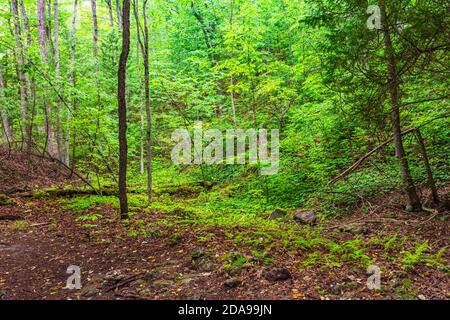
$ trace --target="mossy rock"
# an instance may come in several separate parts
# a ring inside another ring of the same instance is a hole
[[[201,248],[194,251],[191,256],[192,260],[191,261],[192,267],[197,270],[204,272],[209,272],[215,269],[215,258],[207,252],[202,248]]]
[[[286,219],[288,212],[282,209],[275,209],[270,215],[268,218],[269,220],[282,219]]]

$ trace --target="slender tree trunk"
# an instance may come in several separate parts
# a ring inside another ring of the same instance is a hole
[[[38,27],[38,36],[41,59],[44,65],[48,66],[49,62],[47,42],[46,19],[45,4],[45,0],[38,0],[37,5]],[[44,113],[46,133],[46,143],[47,151],[50,155],[55,156],[56,152],[55,151],[54,140],[55,142],[54,131],[51,116],[51,105],[44,94],[43,98],[44,108]]]
[[[149,73],[149,33],[147,19],[147,15],[146,10],[147,0],[144,0],[143,8],[144,26],[144,50],[145,54],[143,55],[144,65],[144,78],[145,94],[145,98],[146,120],[147,120],[146,127],[146,137],[147,159],[147,192],[148,202],[152,202],[152,161],[153,155],[152,151],[151,130],[152,115],[150,103]]]
[[[119,189],[120,211],[121,219],[128,219],[127,187],[126,175],[127,171],[127,132],[126,87],[126,68],[130,45],[130,0],[123,0],[123,14],[122,51],[120,57],[118,71],[118,104],[119,126]]]
[[[32,42],[31,31],[29,25],[29,21],[23,1],[24,0],[19,0],[20,11],[22,19],[23,26],[25,30],[26,34],[27,41],[23,46],[23,53],[24,59],[28,64],[27,51],[30,46],[31,46]],[[30,142],[32,138],[33,124],[32,117],[33,119],[33,114],[30,115],[30,111],[28,110],[28,120],[26,131],[26,138]],[[32,87],[35,87],[34,81],[34,77],[30,80],[28,73],[24,74],[27,91],[27,97],[31,91],[32,93]],[[28,147],[28,153],[30,152],[31,144]],[[29,109],[29,103],[28,106]]]
[[[92,14],[93,30],[93,42],[94,62],[94,67],[97,85],[98,85],[98,73],[99,69],[98,64],[98,26],[97,15],[96,4],[96,0],[91,0],[91,10]]]
[[[235,126],[236,124],[236,112],[235,108],[234,91],[234,82],[233,75],[231,75],[230,78],[230,88],[231,88],[230,92],[230,96],[232,112],[233,122]],[[234,4],[234,0],[231,0],[230,3],[230,20],[229,18],[230,23],[230,27],[231,33],[233,30],[233,24]]]
[[[152,111],[151,113],[150,99],[149,76],[149,34],[147,16],[146,9],[148,0],[144,0],[143,5],[144,31],[144,41],[142,43],[140,36],[139,19],[136,2],[135,1],[134,11],[136,22],[138,28],[137,30],[138,42],[141,47],[143,57],[144,69],[144,76],[145,98],[146,122],[146,147],[147,181],[147,193],[148,201],[151,202],[152,200],[152,160],[153,156],[152,152],[151,129]]]
[[[23,23],[24,28],[26,32],[28,46],[31,45],[32,40],[31,35],[31,33],[29,25],[29,21],[23,1],[24,0],[19,0],[20,9]]]
[[[381,11],[382,27],[386,52],[387,66],[387,74],[388,86],[391,103],[391,115],[392,129],[395,148],[400,167],[400,171],[403,185],[408,198],[407,207],[407,211],[421,211],[421,203],[416,191],[416,190],[410,171],[403,144],[401,133],[401,126],[399,104],[399,88],[398,77],[396,69],[396,60],[395,53],[392,42],[389,29],[389,23],[387,19],[386,8],[384,0],[380,0],[379,3]]]
[[[12,136],[11,135],[11,130],[8,115],[4,107],[5,103],[2,101],[4,97],[4,85],[3,74],[1,68],[1,63],[0,65],[0,116],[2,123],[3,129],[3,133],[8,143],[9,144],[10,144]]]
[[[28,93],[26,79],[24,71],[24,51],[22,39],[22,35],[20,27],[20,22],[18,10],[18,5],[17,0],[11,0],[11,11],[13,18],[15,44],[16,44],[17,72],[18,79],[19,85],[20,103],[22,128],[22,134],[24,135],[27,146],[29,148],[31,141],[29,126],[28,98]]]
[[[76,40],[76,26],[78,6],[78,0],[74,0],[73,11],[71,38],[70,58],[71,68],[69,79],[71,86],[72,91],[71,98],[69,101],[69,104],[72,110],[68,112],[66,142],[66,159],[68,165],[69,163],[69,148],[71,131],[70,122],[70,117],[72,111],[73,115],[71,116],[75,116],[75,112],[77,108],[76,85],[76,68],[75,64]],[[72,171],[75,170],[76,158],[75,156],[76,152],[76,145],[75,132],[73,136],[70,164]]]
[[[118,29],[121,30],[122,28],[122,9],[120,4],[120,0],[116,0],[116,7],[117,21]]]
[[[137,48],[136,55],[137,67],[138,71],[139,93],[139,103],[140,125],[140,173],[143,174],[145,173],[144,149],[144,116],[143,107],[142,100],[143,102],[142,92],[143,94],[142,85],[141,70],[140,57],[139,53],[141,49],[140,45],[141,43],[141,38],[138,11],[139,4],[138,0],[134,0],[133,3],[133,8],[136,24]]]
[[[54,57],[55,73],[56,81],[60,81],[60,75],[59,40],[59,17],[58,0],[54,0],[54,48],[53,46],[54,52]],[[65,164],[67,164],[65,157],[63,138],[62,115],[61,101],[58,98],[56,108],[57,106],[57,141],[58,155],[58,159]]]
[[[424,165],[426,170],[428,187],[430,188],[432,196],[432,200],[434,204],[438,204],[439,202],[439,198],[437,190],[433,176],[425,144],[424,140],[422,136],[419,128],[417,128],[415,132],[418,142],[421,155],[424,162]]]
[[[52,45],[52,38],[51,36],[52,32],[51,19],[51,14],[52,10],[51,5],[51,0],[47,0],[47,10],[48,16],[46,19],[46,34],[48,39],[49,47]]]
[[[113,27],[114,23],[113,18],[113,13],[112,4],[112,0],[107,0],[106,2],[108,7],[109,15],[110,27]]]

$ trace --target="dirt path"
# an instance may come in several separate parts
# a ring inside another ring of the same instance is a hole
[[[16,198],[14,204],[0,207],[0,214],[20,216],[25,220],[12,221],[8,220],[0,221],[0,299],[363,299],[406,298],[447,299],[449,295],[449,276],[445,271],[425,265],[419,265],[409,270],[388,263],[389,257],[383,258],[383,250],[375,247],[371,254],[379,257],[379,261],[386,259],[382,291],[369,291],[366,285],[366,270],[349,263],[330,268],[320,265],[309,268],[299,268],[299,262],[307,256],[304,250],[286,251],[280,250],[272,252],[273,262],[270,268],[283,268],[289,271],[290,277],[270,282],[263,273],[264,265],[250,257],[236,275],[224,268],[222,257],[231,252],[240,251],[243,255],[251,257],[250,249],[236,246],[220,229],[207,230],[216,236],[210,241],[200,241],[193,227],[184,228],[180,240],[169,236],[178,232],[177,226],[168,227],[163,236],[153,235],[146,238],[128,236],[125,224],[116,218],[116,209],[106,205],[98,209],[106,219],[97,220],[98,227],[93,232],[82,226],[83,222],[75,220],[81,213],[67,211],[54,199],[28,199]],[[435,242],[440,241],[442,245],[448,244],[448,222],[434,222],[425,229],[423,236]],[[64,289],[68,276],[66,269],[72,265],[80,266],[82,288],[78,290]],[[161,217],[156,213],[150,214],[139,211],[133,219],[157,220]],[[418,231],[418,227],[410,226],[406,224],[392,224],[395,232],[410,232],[407,228]],[[343,234],[329,230],[330,236],[353,238],[347,234]],[[356,218],[347,216],[344,220],[331,222],[343,224]],[[379,234],[379,224],[373,224],[373,233]]]

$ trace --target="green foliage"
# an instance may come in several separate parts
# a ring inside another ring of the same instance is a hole
[[[93,208],[96,206],[101,205],[108,204],[116,206],[118,205],[118,198],[111,196],[88,196],[84,197],[77,197],[72,199],[65,205],[68,210],[78,211],[82,211]]]
[[[0,194],[0,206],[8,205],[13,204],[14,204],[14,201],[13,200],[8,198],[6,195],[2,194]]]
[[[409,251],[405,251],[402,261],[404,268],[411,268],[417,264],[422,263],[434,266],[438,266],[445,269],[449,271],[448,265],[446,266],[445,262],[442,258],[443,254],[446,252],[447,248],[446,246],[441,248],[434,254],[429,253],[430,249],[431,249],[428,241],[424,241],[426,242],[416,244],[416,247]]]
[[[13,225],[13,229],[19,231],[23,231],[27,230],[30,224],[28,221],[24,220],[16,220],[18,221],[14,221]]]
[[[238,252],[231,252],[222,257],[224,270],[228,272],[231,275],[235,275],[240,274],[241,271],[244,266],[247,262],[247,258],[240,253]]]

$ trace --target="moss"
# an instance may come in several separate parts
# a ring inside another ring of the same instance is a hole
[[[10,199],[5,195],[4,194],[0,194],[0,206],[9,205],[14,204],[14,201]]]

